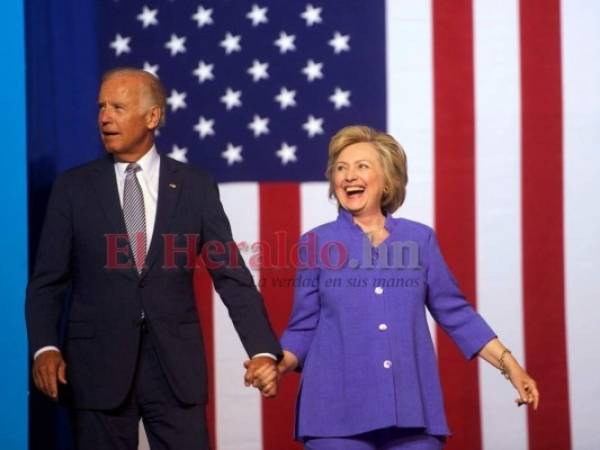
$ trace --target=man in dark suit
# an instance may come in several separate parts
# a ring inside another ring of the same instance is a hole
[[[50,197],[34,271],[27,289],[26,312],[30,349],[34,357],[32,373],[35,385],[48,396],[57,400],[60,384],[67,385],[72,394],[76,443],[82,449],[137,449],[138,420],[142,417],[152,449],[208,449],[205,413],[207,398],[207,372],[193,289],[194,256],[202,253],[216,288],[227,307],[238,334],[251,359],[244,379],[251,384],[255,372],[275,364],[282,351],[269,323],[263,302],[243,261],[232,242],[230,227],[220,201],[215,182],[203,171],[158,155],[154,143],[154,132],[164,120],[165,94],[158,79],[143,71],[126,68],[108,72],[103,78],[98,98],[98,127],[108,155],[60,175]],[[62,313],[67,315],[66,340],[60,344],[58,328]]]

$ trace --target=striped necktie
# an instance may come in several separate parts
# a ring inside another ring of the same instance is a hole
[[[146,225],[144,201],[141,187],[136,174],[142,168],[136,163],[131,163],[127,166],[124,186],[123,205],[123,210],[124,218],[131,248],[138,273],[142,272],[144,266],[146,254]]]

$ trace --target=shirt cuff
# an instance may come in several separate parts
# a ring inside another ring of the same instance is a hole
[[[276,361],[277,361],[277,357],[274,355],[270,353],[258,353],[254,355],[250,358],[253,359],[259,357],[268,357]]]
[[[36,351],[33,358],[35,360],[41,353],[52,350],[57,351],[60,353],[60,349],[55,346],[44,346]]]

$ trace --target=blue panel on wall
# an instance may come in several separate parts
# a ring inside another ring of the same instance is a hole
[[[0,306],[1,349],[4,366],[0,372],[0,396],[2,400],[0,424],[0,433],[3,450],[27,449],[27,413],[28,371],[23,301],[27,272],[27,200],[26,177],[26,121],[25,98],[25,58],[23,6],[20,1],[4,3],[0,23],[0,40],[2,44],[3,67],[0,73],[0,105],[0,134],[2,138],[3,172],[0,187],[0,197],[2,201],[2,219],[0,223],[0,235],[2,239],[2,258],[0,262],[0,272],[2,276],[2,299]]]

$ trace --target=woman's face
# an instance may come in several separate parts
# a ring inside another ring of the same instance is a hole
[[[340,205],[354,215],[380,214],[382,197],[384,185],[384,175],[378,152],[371,143],[356,143],[345,148],[340,154],[333,168],[333,175],[334,191]]]

